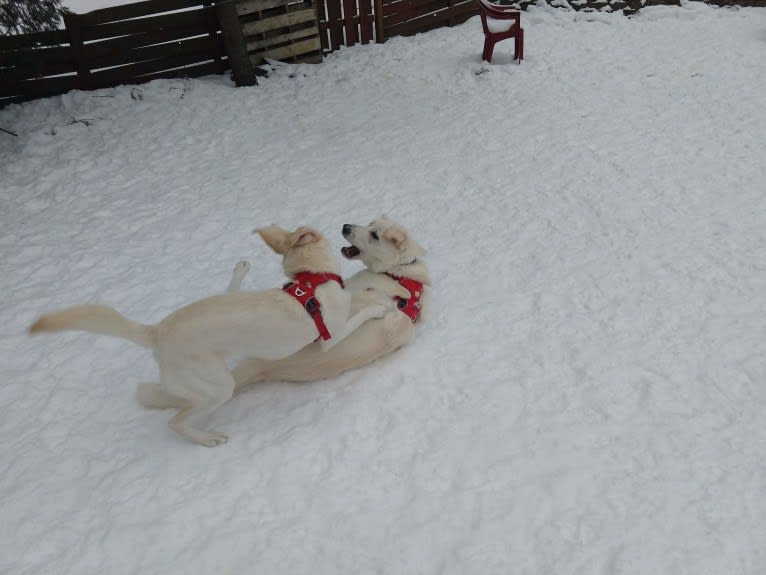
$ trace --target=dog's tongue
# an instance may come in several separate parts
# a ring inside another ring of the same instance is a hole
[[[347,258],[351,258],[356,256],[360,254],[360,250],[356,247],[352,245],[348,246],[341,247],[342,254]]]

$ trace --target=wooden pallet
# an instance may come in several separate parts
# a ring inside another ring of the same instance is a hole
[[[236,0],[217,5],[219,20],[224,31],[224,38],[237,85],[251,85],[256,83],[257,68],[269,59],[295,63],[318,63],[322,61],[322,48],[320,40],[316,12],[311,5],[301,0]]]

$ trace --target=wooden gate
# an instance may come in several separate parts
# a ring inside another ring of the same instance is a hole
[[[386,39],[383,32],[382,5],[383,0],[316,0],[316,6],[319,23],[320,38],[323,50],[327,52],[339,49],[342,46],[352,46],[359,43],[367,44],[372,41],[380,43]]]

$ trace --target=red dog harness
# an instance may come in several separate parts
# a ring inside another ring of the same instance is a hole
[[[310,315],[315,323],[320,335],[317,340],[321,337],[324,341],[331,339],[331,335],[326,326],[323,320],[320,303],[314,295],[316,288],[321,285],[329,281],[337,281],[343,289],[344,285],[342,278],[339,275],[330,273],[321,273],[301,272],[294,275],[294,280],[284,285],[282,289],[296,299]]]
[[[421,298],[423,290],[423,283],[410,278],[396,276],[389,273],[385,274],[398,282],[402,286],[410,292],[411,296],[408,300],[397,295],[393,298],[397,301],[397,307],[410,318],[413,323],[416,323],[419,319],[421,311]]]

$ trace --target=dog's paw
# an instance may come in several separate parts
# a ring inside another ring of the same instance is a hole
[[[249,272],[250,268],[250,262],[243,260],[237,263],[234,268],[233,272],[234,276],[235,276],[241,279]]]
[[[381,304],[377,304],[370,307],[371,313],[371,318],[378,319],[384,317],[384,316],[388,310],[386,306]]]
[[[229,438],[226,434],[219,432],[214,431],[206,432],[199,437],[197,442],[201,445],[208,447],[214,447],[228,442]]]

